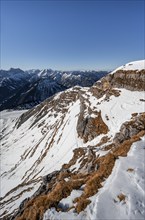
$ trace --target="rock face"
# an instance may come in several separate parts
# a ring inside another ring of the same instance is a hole
[[[101,134],[107,134],[108,130],[109,131],[107,126],[104,122],[101,115],[101,111],[99,112],[93,109],[91,109],[89,101],[87,100],[83,97],[83,93],[80,91],[79,90],[78,97],[80,101],[80,111],[77,124],[77,129],[78,137],[82,138],[84,142],[85,143],[92,140],[96,137]],[[88,102],[86,105],[86,101]]]
[[[145,87],[145,70],[138,71],[132,70],[128,71],[118,70],[117,72],[111,75],[107,75],[109,76],[107,78],[111,85],[118,88],[124,88],[133,91],[144,91]]]
[[[140,131],[145,130],[145,113],[141,113],[143,114],[140,114],[132,118],[132,120],[123,124],[120,129],[120,132],[115,135],[114,140],[115,143],[121,143],[125,140],[129,139],[133,136],[140,132]]]
[[[112,81],[112,76],[108,75],[108,77],[106,77],[102,78],[101,82],[97,82],[90,88],[90,92],[96,97],[98,98],[96,99],[99,99],[105,95],[105,99],[108,100],[109,100],[110,96],[112,96],[112,95],[117,97],[118,95],[119,97],[119,92],[118,88],[116,91],[115,87],[117,87],[112,83],[111,79]]]
[[[96,137],[100,135],[101,134],[107,134],[108,130],[109,131],[107,126],[102,119],[101,114],[101,112],[98,112],[95,117],[96,118],[92,117],[89,117],[89,116],[85,118],[84,119],[82,114],[80,114],[80,118],[79,116],[77,127],[78,137],[82,138],[84,142],[85,143],[92,140]]]
[[[100,81],[95,83],[90,89],[90,92],[99,99],[100,98],[104,95],[106,96],[106,99],[110,99],[108,98],[113,95],[115,96],[119,96],[119,90],[114,89],[117,88],[123,88],[132,91],[144,91],[145,89],[145,70],[139,70],[141,71],[133,70],[119,70],[112,74],[109,74]]]

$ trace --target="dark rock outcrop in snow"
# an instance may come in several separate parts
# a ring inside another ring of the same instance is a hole
[[[98,112],[95,117],[91,117],[87,116],[86,118],[83,118],[83,116],[81,113],[79,118],[78,121],[77,128],[78,136],[83,139],[84,143],[88,142],[86,141],[90,141],[92,140],[96,137],[101,134],[107,134],[108,130],[108,128],[107,126],[102,119],[101,114],[101,112]]]
[[[114,142],[117,144],[122,143],[123,141],[128,139],[140,132],[140,131],[145,130],[145,113],[141,113],[143,114],[140,114],[132,118],[132,120],[126,122],[121,126],[120,131],[116,134],[114,138]]]
[[[132,70],[128,71],[122,70],[118,70],[117,72],[111,75],[110,74],[106,77],[110,83],[113,87],[122,88],[124,88],[133,91],[144,91],[145,87],[145,70],[138,71]]]

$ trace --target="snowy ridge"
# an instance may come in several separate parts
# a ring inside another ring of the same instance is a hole
[[[138,61],[134,61],[121,66],[113,71],[111,74],[112,74],[119,70],[127,70],[125,71],[130,70],[139,70],[137,71],[145,69],[145,60],[140,60]]]
[[[143,170],[143,158],[145,134],[145,92],[136,90],[132,91],[125,88],[120,88],[114,87],[112,82],[108,82],[107,76],[101,83],[96,83],[93,87],[89,88],[74,87],[64,92],[59,93],[53,98],[49,99],[32,109],[27,111],[5,111],[1,112],[1,159],[2,163],[1,170],[1,208],[0,218],[10,219],[12,215],[17,220],[21,220],[27,218],[27,220],[36,220],[38,214],[40,219],[49,220],[58,219],[92,219],[118,219],[118,212],[121,212],[121,219],[143,219],[145,206],[144,201],[144,184],[145,178]],[[107,202],[107,209],[103,204]],[[109,210],[115,210],[110,213]]]

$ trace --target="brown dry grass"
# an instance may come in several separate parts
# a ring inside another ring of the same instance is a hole
[[[62,167],[63,169],[67,169],[71,167],[71,166],[75,164],[78,159],[85,155],[85,149],[83,148],[76,148],[78,149],[74,149],[73,152],[74,154],[72,158],[69,162],[68,164],[64,164]]]
[[[107,151],[112,149],[116,146],[114,145],[116,144],[112,143],[106,146],[104,146],[102,150]]]
[[[145,135],[145,131],[143,130],[136,135],[120,144],[116,145],[117,146],[112,145],[113,147],[112,151],[104,156],[95,159],[93,163],[98,165],[98,169],[91,172],[85,175],[81,173],[69,173],[65,172],[59,176],[60,181],[54,185],[53,189],[45,195],[40,195],[29,201],[25,204],[24,210],[21,216],[16,218],[16,220],[33,220],[42,219],[43,214],[48,208],[53,207],[57,207],[60,200],[64,198],[68,197],[73,189],[80,189],[81,186],[85,184],[83,194],[79,197],[74,200],[74,203],[77,203],[75,208],[78,213],[84,210],[90,202],[89,197],[92,196],[98,192],[98,189],[102,187],[102,183],[105,179],[109,177],[115,164],[116,159],[120,156],[127,156],[128,151],[129,151],[132,144],[140,139],[141,136]],[[74,154],[77,159],[85,155],[84,150],[79,149],[74,151]],[[125,201],[126,196],[124,194],[120,194],[117,198],[121,201]],[[76,160],[74,157],[67,166],[70,167]],[[68,177],[69,175],[70,180],[66,182],[63,178]]]
[[[126,196],[122,193],[117,196],[120,202],[123,201],[125,202]]]
[[[101,110],[98,114],[98,117],[95,118],[93,122],[94,125],[96,130],[97,135],[103,134],[107,134],[109,130],[108,127],[104,122],[101,116]]]
[[[128,167],[127,172],[134,172],[134,169],[130,168],[129,169]]]
[[[135,117],[139,114],[137,113],[132,113],[131,115],[133,116],[131,117]]]
[[[108,177],[111,173],[115,163],[116,159],[118,159],[118,156],[127,156],[128,151],[129,151],[132,144],[137,141],[141,139],[139,138],[145,134],[145,131],[142,131],[135,135],[129,140],[124,141],[123,143],[118,146],[113,150],[106,155],[97,159],[96,163],[97,163],[99,167],[97,171],[90,175],[84,189],[84,192],[81,197],[80,197],[75,200],[77,203],[77,204],[76,208],[77,212],[84,210],[84,205],[90,196],[92,196],[98,192],[98,189],[102,187],[101,183],[102,183],[104,179]],[[121,199],[121,196],[120,197]]]
[[[130,148],[133,143],[140,140],[140,137],[136,136],[134,136],[134,137],[128,140],[125,140],[121,145],[120,144],[118,148],[117,146],[117,148],[113,150],[113,154],[118,157],[119,156],[126,157],[128,152]]]
[[[101,186],[101,183],[104,179],[105,178],[109,175],[110,175],[111,172],[115,162],[115,158],[113,154],[109,153],[110,154],[106,154],[108,155],[103,157],[97,158],[99,159],[95,162],[97,163],[99,167],[97,171],[91,175],[90,174],[90,178],[87,182],[84,190],[84,195],[85,197],[89,197],[95,194]]]
[[[100,142],[95,146],[98,147],[108,142],[110,139],[108,136],[103,136],[105,137],[102,137],[100,141]]]
[[[79,180],[65,182],[64,180],[57,183],[55,187],[51,192],[46,195],[41,195],[29,201],[28,202],[25,206],[24,209],[25,207],[23,214],[19,217],[16,218],[16,220],[31,220],[42,219],[44,212],[49,208],[53,206],[53,207],[57,207],[57,205],[62,198],[64,198],[68,197],[73,189],[78,189],[84,184],[85,180],[86,179],[83,179]]]
[[[80,202],[76,205],[76,209],[77,213],[79,213],[84,210],[87,206],[87,205],[91,203],[92,202],[88,199],[81,198],[79,201]]]

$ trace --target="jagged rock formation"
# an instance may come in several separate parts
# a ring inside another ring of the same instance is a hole
[[[102,119],[101,114],[101,112],[98,112],[95,117],[95,118],[88,116],[85,118],[84,119],[81,111],[78,121],[77,128],[78,136],[84,140],[84,144],[85,143],[92,140],[96,137],[101,134],[107,134],[108,130],[108,128],[107,126]]]
[[[108,132],[108,128],[107,126],[102,119],[101,115],[101,111],[99,111],[99,112],[95,110],[90,108],[90,104],[89,100],[87,100],[83,97],[83,93],[80,91],[79,91],[80,109],[80,111],[77,124],[77,129],[78,137],[82,138],[84,142],[85,143],[92,140],[96,137],[101,134],[105,134]],[[88,102],[85,104],[86,100]]]
[[[101,96],[106,95],[106,99],[110,97],[112,95],[119,96],[119,91],[116,91],[115,88],[124,88],[133,91],[144,91],[145,87],[145,70],[138,71],[132,70],[118,70],[117,72],[108,75],[100,81],[95,83],[94,86],[90,88],[90,91],[98,98],[103,97]]]
[[[133,136],[140,132],[140,131],[145,130],[145,113],[144,113],[140,115],[138,115],[138,114],[133,117],[131,121],[127,122],[126,122],[121,126],[120,131],[118,134],[117,132],[114,138],[114,142],[117,143],[121,143],[125,140],[129,139]]]
[[[123,88],[134,91],[144,91],[145,85],[145,70],[138,71],[132,70],[118,70],[115,74],[111,74],[106,77],[112,86],[119,88]]]

